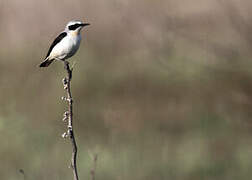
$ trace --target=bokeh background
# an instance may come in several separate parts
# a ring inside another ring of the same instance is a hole
[[[45,69],[39,69],[37,66],[45,56],[49,47],[55,36],[63,30],[66,23],[71,20],[76,19],[91,23],[82,33],[83,39],[79,51],[70,61],[74,66],[72,89],[74,104],[74,126],[79,149],[78,156],[78,167],[80,179],[91,179],[90,172],[94,165],[93,156],[98,155],[96,174],[96,180],[108,179],[121,180],[211,180],[215,179],[224,180],[249,179],[252,177],[252,62],[252,2],[248,0],[114,0],[107,1],[97,0],[49,0],[42,1],[26,0],[0,0],[0,139],[0,180],[19,180],[24,179],[20,169],[25,171],[26,179],[46,180],[50,179],[59,180],[72,179],[72,171],[68,169],[71,153],[70,142],[60,138],[66,127],[62,120],[62,115],[66,108],[66,103],[60,100],[65,94],[61,81],[65,74],[62,63],[58,62]]]

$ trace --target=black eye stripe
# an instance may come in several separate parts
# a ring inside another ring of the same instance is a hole
[[[75,30],[79,27],[83,25],[79,24],[73,24],[75,25],[71,25],[67,28],[69,28],[69,30]]]

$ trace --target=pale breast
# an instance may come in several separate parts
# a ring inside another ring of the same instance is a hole
[[[70,41],[69,45],[70,44],[69,50],[67,54],[66,58],[69,58],[75,54],[79,48],[81,39],[80,35],[77,36],[76,36],[69,38],[70,40],[68,41]]]

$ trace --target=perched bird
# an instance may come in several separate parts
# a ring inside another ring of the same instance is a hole
[[[75,54],[79,47],[81,39],[81,36],[80,32],[83,27],[91,24],[87,23],[83,23],[80,21],[70,21],[66,26],[64,31],[58,35],[51,45],[45,59],[44,60],[39,66],[40,67],[47,67],[55,60],[61,60],[63,61],[71,57]]]

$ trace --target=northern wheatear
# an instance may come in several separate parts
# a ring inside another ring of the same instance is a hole
[[[81,35],[80,32],[83,27],[91,24],[87,23],[83,23],[80,21],[70,21],[66,26],[64,31],[58,35],[56,39],[53,42],[50,47],[46,57],[43,62],[38,66],[43,67],[47,67],[55,60],[61,60],[63,61],[71,57],[75,54],[79,47],[81,39]]]

